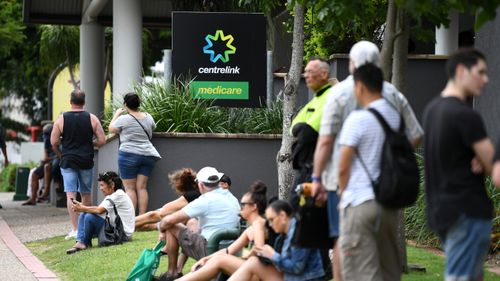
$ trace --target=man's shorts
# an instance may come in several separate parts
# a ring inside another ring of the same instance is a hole
[[[61,173],[63,178],[64,186],[64,191],[67,192],[91,193],[93,174],[93,169],[79,169],[65,168],[61,168]]]
[[[339,199],[337,194],[336,191],[328,191],[327,207],[329,223],[329,227],[330,237],[338,237],[340,233],[339,230],[339,215],[338,210],[337,208],[339,203]]]
[[[184,227],[180,230],[179,235],[179,239],[178,239],[180,247],[182,248],[182,252],[193,259],[198,260],[208,255],[207,250],[207,240],[200,234],[192,231]]]
[[[34,174],[36,174],[38,177],[40,179],[44,177],[44,164],[43,164],[39,166],[35,169]]]
[[[444,249],[447,257],[446,261],[445,278],[446,281],[464,280],[474,280],[483,275],[483,266],[489,249],[490,241],[490,235],[492,227],[491,220],[467,217],[463,214],[453,225],[441,239],[444,245]]]
[[[156,157],[150,156],[139,155],[137,154],[119,151],[118,156],[118,164],[120,176],[123,179],[135,179],[140,174],[149,177],[153,169],[155,164],[158,159]]]

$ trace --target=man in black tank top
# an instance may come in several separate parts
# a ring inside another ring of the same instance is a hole
[[[77,231],[78,214],[72,210],[72,199],[76,199],[77,191],[81,196],[83,205],[91,205],[91,195],[94,147],[101,147],[105,142],[105,137],[103,129],[99,120],[94,114],[84,111],[85,99],[85,92],[78,90],[74,90],[71,94],[70,105],[71,103],[71,110],[60,115],[54,124],[51,136],[51,142],[54,151],[60,159],[61,172],[64,182],[64,188],[67,198],[67,206],[71,221],[72,226],[72,230],[66,237],[67,240],[77,238]],[[60,144],[62,144],[62,149],[58,149]],[[96,138],[95,142],[93,139],[94,135]]]

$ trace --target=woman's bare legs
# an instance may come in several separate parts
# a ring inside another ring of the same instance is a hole
[[[137,179],[133,178],[135,179],[122,179],[123,185],[125,188],[126,194],[128,195],[132,202],[134,206],[134,210],[138,211],[137,210],[137,198],[136,185]]]
[[[206,264],[199,269],[186,275],[181,278],[176,280],[185,281],[200,281],[204,280],[208,281],[215,277],[221,271],[229,275],[233,273],[241,266],[245,263],[245,260],[235,256],[226,254],[217,254],[208,260]]]
[[[148,193],[147,189],[148,177],[144,175],[139,174],[137,177],[136,185],[137,199],[139,215],[146,213],[148,205]]]
[[[283,281],[283,274],[279,272],[273,265],[266,265],[261,262],[256,256],[252,256],[240,267],[232,274],[228,281],[250,281],[255,274],[259,279],[269,281]]]

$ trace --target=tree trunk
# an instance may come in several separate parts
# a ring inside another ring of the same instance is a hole
[[[408,15],[404,8],[397,8],[397,16],[396,31],[398,35],[396,36],[394,44],[394,52],[392,68],[392,84],[403,93],[405,93],[406,87],[406,79],[408,55],[409,25]],[[408,273],[408,265],[406,249],[405,223],[404,214],[404,210],[398,210],[398,249],[400,253],[400,262],[402,266],[402,272]]]
[[[398,36],[395,38],[394,47],[394,51],[392,69],[392,82],[402,93],[406,93],[406,79],[408,56],[409,25],[408,15],[406,11],[402,8],[398,8],[397,17],[397,28],[396,28]]]
[[[383,72],[385,80],[390,81],[392,76],[392,58],[394,47],[394,41],[396,25],[397,8],[396,7],[395,0],[388,0],[388,6],[386,20],[385,24],[383,44],[381,52],[381,68]]]
[[[277,156],[278,175],[279,197],[283,199],[287,198],[289,194],[293,178],[293,171],[292,164],[291,149],[293,138],[289,133],[292,116],[295,112],[296,108],[296,98],[302,70],[302,64],[304,48],[304,7],[296,1],[294,11],[294,22],[293,35],[292,52],[290,69],[285,78],[283,97],[283,125],[282,144]]]

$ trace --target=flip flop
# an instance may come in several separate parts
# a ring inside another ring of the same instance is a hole
[[[69,249],[66,252],[67,255],[70,255],[75,253],[79,251],[86,250],[82,248],[73,247]]]

